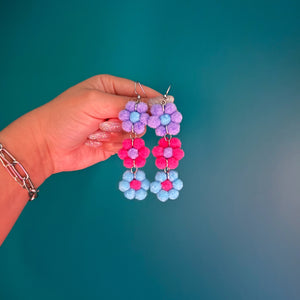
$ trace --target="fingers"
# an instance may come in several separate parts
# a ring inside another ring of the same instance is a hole
[[[107,119],[111,118],[118,119],[119,113],[120,111],[125,109],[126,103],[131,100],[133,100],[132,97],[122,96],[115,95],[97,91],[92,93],[92,97],[90,97],[89,102],[86,101],[88,112],[88,114],[96,118],[101,119]],[[149,99],[145,98],[141,98],[140,100],[148,104]]]
[[[99,119],[109,119],[111,118],[118,119],[119,112],[124,109],[126,104],[131,98],[125,96],[121,96],[110,94],[103,92],[94,91],[88,102],[86,102],[89,115]]]
[[[116,153],[122,148],[122,143],[120,142],[110,143],[112,142],[102,142],[90,140],[87,140],[85,143],[86,146],[90,148],[100,149],[103,151],[111,152]]]
[[[121,124],[120,120],[114,119],[110,119],[106,121],[99,124],[100,129],[94,132],[88,136],[85,145],[90,147],[97,148],[101,147],[107,151],[117,151],[121,148],[123,140],[131,138],[131,133],[126,132],[122,130]],[[141,137],[145,134],[146,130],[141,134],[136,135],[137,138]]]
[[[131,97],[136,97],[135,86],[135,82],[131,80],[110,75],[97,75],[90,78],[81,83],[90,88],[92,88],[106,93],[124,96]],[[141,97],[147,98],[151,98],[161,96],[161,94],[153,89],[146,86],[142,85],[143,91],[138,83],[136,86],[137,93],[141,95]],[[144,95],[143,89],[146,93]]]
[[[97,131],[91,134],[87,137],[89,139],[87,140],[102,142],[122,142],[124,139],[129,138],[130,138],[130,134],[125,132],[116,133],[114,132],[104,132],[101,130],[97,130]]]
[[[96,91],[92,93],[91,102],[89,102],[89,114],[94,116],[95,118],[106,119],[113,118],[118,119],[119,113],[120,111],[124,110],[126,105],[128,101],[133,100],[133,97],[114,95],[115,94],[110,94],[103,92]],[[150,98],[141,98],[140,101],[145,102],[151,108],[153,104],[159,104],[163,99],[163,95]],[[174,102],[174,97],[169,95],[165,99],[167,103],[170,102]]]
[[[119,133],[123,131],[122,128],[122,122],[121,124],[120,120],[114,119],[110,119],[108,120],[103,122],[99,124],[100,131],[101,130],[105,132],[112,132]]]
[[[97,130],[97,131],[89,135],[88,138],[89,139],[93,141],[98,141],[102,142],[105,141],[109,141],[111,139],[112,135],[110,132],[105,132],[101,130]]]
[[[120,111],[124,109],[127,102],[136,98],[137,93],[141,96],[140,100],[148,104],[150,108],[154,104],[161,103],[163,95],[149,87],[140,85],[131,80],[110,75],[96,75],[82,82],[81,85],[88,90],[93,91],[91,95],[94,103],[95,113],[91,112],[95,117],[104,119],[111,118],[117,118]],[[173,96],[168,96],[165,102],[173,102],[174,100]]]

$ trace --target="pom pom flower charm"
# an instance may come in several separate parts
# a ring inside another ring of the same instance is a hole
[[[136,172],[133,172],[129,170],[128,170],[124,172],[122,179],[119,183],[119,190],[123,192],[125,197],[130,200],[135,199],[139,200],[143,200],[147,197],[147,192],[150,186],[150,182],[146,179],[145,173],[141,170],[136,170]]]
[[[135,167],[139,168],[144,166],[146,162],[146,158],[149,156],[150,152],[149,148],[145,147],[145,143],[143,139],[139,138],[135,138],[137,139],[127,139],[123,140],[123,147],[119,150],[118,154],[119,158],[124,160],[123,163],[126,168],[131,168]]]
[[[178,167],[179,162],[184,156],[184,152],[181,148],[181,142],[178,138],[174,138],[173,135],[177,135],[180,131],[180,124],[182,120],[182,116],[174,103],[170,102],[167,103],[167,96],[170,89],[170,85],[166,93],[161,100],[161,104],[156,104],[151,107],[151,115],[148,121],[148,126],[155,129],[156,136],[164,136],[159,141],[157,146],[153,148],[152,153],[156,159],[155,163],[158,169],[164,170],[156,173],[155,181],[151,183],[150,191],[156,194],[158,199],[163,202],[167,201],[168,199],[175,200],[179,195],[179,191],[183,188],[183,184],[182,180],[178,178],[178,173],[174,169]]]
[[[147,180],[144,172],[138,169],[144,166],[146,162],[146,158],[149,156],[150,152],[149,148],[145,147],[145,143],[143,139],[137,138],[137,134],[140,134],[144,132],[149,116],[147,112],[148,108],[147,104],[140,101],[141,96],[137,92],[137,83],[146,95],[141,84],[136,81],[135,86],[135,92],[137,96],[136,101],[129,101],[126,105],[124,110],[119,113],[119,118],[122,122],[123,131],[130,132],[130,139],[123,140],[123,147],[119,150],[118,155],[123,161],[124,166],[130,170],[125,171],[119,184],[119,190],[123,192],[125,197],[130,200],[134,199],[141,200],[145,199],[151,183]]]
[[[170,169],[174,169],[178,167],[179,161],[180,160],[184,157],[184,151],[180,148],[181,146],[181,141],[177,138],[173,138],[169,139],[165,138],[161,138],[158,143],[158,146],[155,146],[152,150],[153,155],[156,157],[155,165],[156,163],[157,168],[162,169],[168,168]]]
[[[155,181],[151,183],[150,187],[150,191],[156,194],[158,199],[163,202],[167,201],[168,199],[173,200],[175,200],[179,195],[179,191],[183,188],[183,184],[182,180],[178,178],[178,174],[176,171],[172,170],[167,173],[166,173],[162,171],[158,171],[155,177]]]
[[[119,119],[124,122],[122,122],[122,127],[124,131],[129,132],[135,132],[136,134],[140,134],[144,132],[146,126],[148,121],[149,115],[147,112],[148,108],[147,104],[142,102],[136,101],[129,101],[126,105],[124,110],[120,111],[119,115]]]
[[[156,136],[163,136],[167,134],[174,135],[178,134],[180,130],[180,124],[182,120],[182,115],[177,109],[176,105],[173,103],[168,103],[164,104],[154,104],[151,108],[151,115],[148,121],[148,126],[155,129]]]

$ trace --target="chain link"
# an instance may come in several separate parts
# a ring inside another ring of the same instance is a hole
[[[167,103],[167,96],[171,87],[171,85],[170,85],[167,90],[165,94],[164,93],[163,98],[161,102],[163,113],[165,113],[165,107]],[[170,146],[170,142],[172,138],[172,136],[169,132],[168,127],[168,125],[165,126],[166,132],[165,136],[164,134],[164,138],[168,143],[169,148]],[[167,179],[169,180],[169,175],[170,169],[168,163],[168,159],[166,159],[166,167],[164,169],[165,174],[167,175]]]
[[[14,156],[5,149],[4,149],[2,144],[0,142],[0,160],[2,164],[13,178],[22,188],[26,189],[29,195],[29,201],[31,201],[37,198],[38,196],[38,192],[39,192],[34,186],[29,176],[29,175],[25,169],[14,157]]]

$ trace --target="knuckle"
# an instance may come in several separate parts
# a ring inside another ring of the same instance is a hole
[[[93,89],[88,89],[90,90],[85,90],[83,96],[86,100],[91,101],[95,100],[98,96],[99,98],[99,92],[97,90]]]

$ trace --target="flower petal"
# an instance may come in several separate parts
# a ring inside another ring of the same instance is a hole
[[[180,148],[181,146],[181,142],[179,138],[173,137],[170,139],[170,147],[175,148]]]
[[[149,117],[149,114],[147,113],[141,113],[140,118],[140,122],[141,122],[145,125],[147,125]]]
[[[183,184],[182,180],[178,178],[179,179],[176,179],[173,183],[173,188],[174,188],[179,191],[180,190],[183,188]]]
[[[135,199],[140,200],[144,200],[146,198],[147,194],[147,193],[144,189],[140,189],[136,191],[135,194]]]
[[[118,155],[120,159],[124,159],[128,156],[127,151],[126,149],[122,148],[118,151]]]
[[[148,126],[152,128],[158,128],[156,127],[160,126],[161,122],[160,124],[160,118],[157,116],[150,116],[148,120]]]
[[[164,148],[168,147],[169,146],[168,142],[165,138],[161,138],[158,143],[159,145],[160,146]],[[171,141],[173,138],[169,141],[171,142]]]
[[[160,146],[155,146],[154,148],[153,146],[152,153],[154,157],[158,157],[163,156],[164,152],[164,148]]]
[[[170,170],[169,175],[169,180],[173,182],[175,180],[178,178],[178,172],[173,170]]]
[[[127,103],[125,107],[129,112],[131,112],[135,111],[135,106],[136,102],[134,101],[131,101],[127,102]]]
[[[144,171],[140,170],[138,170],[136,174],[136,179],[140,181],[141,181],[145,180],[146,176]]]
[[[130,112],[127,110],[123,110],[121,111],[120,111],[119,115],[119,119],[122,121],[128,121],[130,116]]]
[[[139,155],[143,158],[147,158],[149,156],[150,152],[149,148],[145,147],[143,147],[139,149]]]
[[[176,105],[173,103],[167,103],[165,106],[165,113],[170,114],[174,113],[177,109]]]
[[[155,180],[159,182],[162,182],[166,180],[167,179],[167,175],[163,172],[162,171],[158,171],[155,176]]]
[[[168,126],[168,131],[170,135],[175,135],[179,133],[180,129],[180,125],[178,123],[170,122],[170,124]]]
[[[181,160],[184,156],[184,151],[180,148],[176,148],[174,149],[173,150],[173,157],[177,159],[177,160]]]
[[[165,127],[161,125],[162,126],[157,127],[155,130],[156,135],[159,136],[164,136],[166,133],[166,129]]]
[[[146,163],[146,159],[140,156],[135,159],[135,163],[137,168],[141,168],[141,167],[145,166]]]
[[[130,189],[130,183],[127,181],[123,180],[119,182],[119,190],[123,192],[124,192]]]
[[[132,125],[133,125],[131,121],[130,120],[122,122],[122,126],[123,130],[127,132],[131,132],[132,130]]]
[[[151,183],[150,186],[150,191],[153,193],[157,194],[161,189],[161,183],[157,181],[155,181]]]
[[[160,190],[157,194],[157,197],[160,201],[165,202],[168,200],[169,196],[168,192],[164,190]]]
[[[134,148],[139,150],[141,148],[145,146],[145,143],[143,139],[141,138],[136,138],[135,140],[134,138],[133,145]]]
[[[155,166],[156,165],[158,169],[162,169],[166,168],[167,164],[166,159],[165,157],[158,157],[155,162]]]
[[[140,122],[135,123],[134,126],[134,130],[137,134],[141,134],[143,133],[145,129],[145,125],[139,121]]]
[[[122,178],[122,179],[128,181],[128,182],[132,181],[134,176],[133,175],[130,170],[128,170],[124,172]]]
[[[179,191],[175,189],[171,189],[168,193],[168,195],[170,200],[174,200],[178,198],[179,195]]]
[[[159,116],[163,114],[163,109],[161,104],[154,104],[151,108],[151,113],[152,115]]]
[[[133,159],[132,159],[128,157],[126,157],[123,162],[123,165],[127,168],[132,168],[133,166]]]
[[[130,200],[134,199],[136,192],[135,190],[130,188],[130,189],[124,192],[124,196],[128,199]]]
[[[176,111],[172,114],[171,115],[171,121],[179,124],[180,122],[181,124],[182,118],[183,118],[181,113],[177,111]]]
[[[142,182],[142,183],[141,187],[145,190],[148,190],[150,186],[150,183],[148,179],[144,179]]]
[[[176,169],[178,166],[179,162],[176,158],[172,157],[169,159],[168,160],[168,167],[171,169]]]
[[[128,149],[132,148],[132,140],[130,139],[124,139],[122,143],[123,147],[125,150],[130,150]]]
[[[146,103],[142,102],[141,102],[137,104],[137,109],[136,109],[139,113],[143,113],[147,112],[148,108],[148,105]]]

